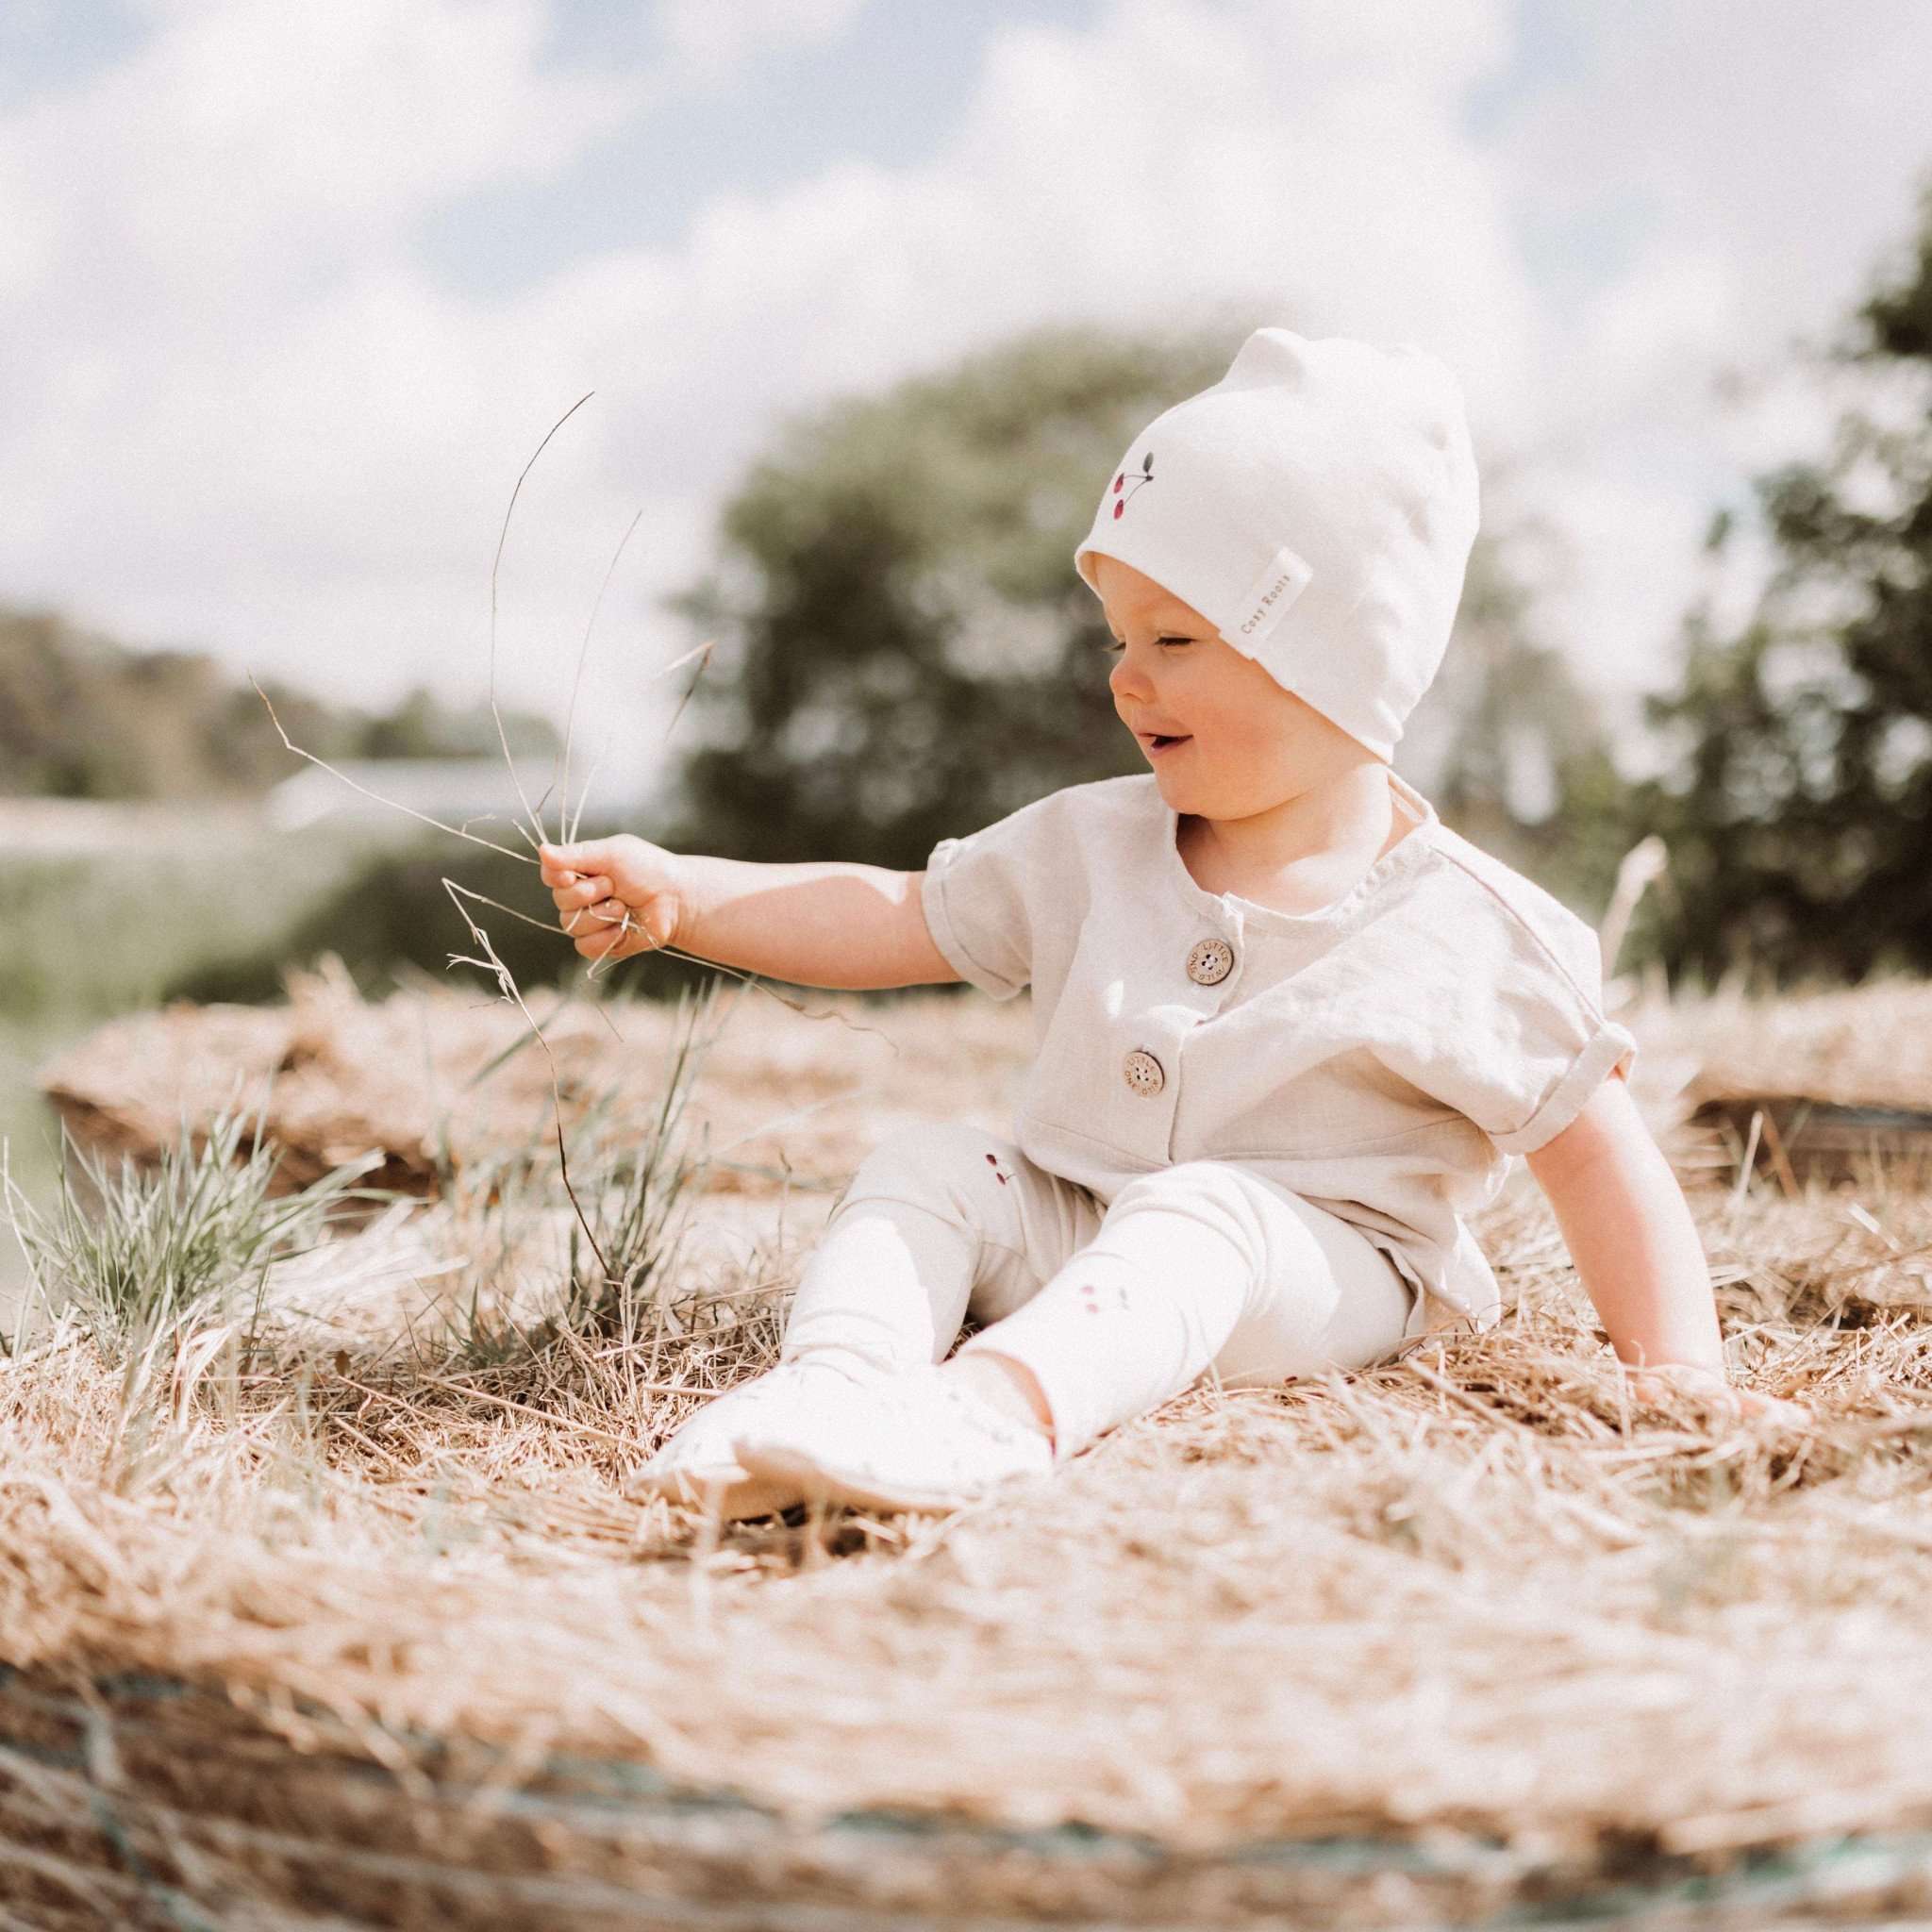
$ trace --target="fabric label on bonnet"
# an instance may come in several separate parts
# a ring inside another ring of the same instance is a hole
[[[1224,632],[1227,641],[1250,655],[1310,583],[1313,574],[1311,566],[1290,549],[1278,548],[1248,593],[1236,605],[1232,629]]]

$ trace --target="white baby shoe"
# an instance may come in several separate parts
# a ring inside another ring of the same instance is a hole
[[[758,1424],[810,1423],[858,1401],[862,1390],[889,1373],[848,1354],[813,1353],[779,1364],[722,1392],[694,1411],[631,1477],[624,1491],[632,1500],[661,1496],[688,1506],[707,1507],[714,1496],[725,1520],[777,1514],[805,1499],[805,1487],[789,1477],[754,1474],[742,1466],[732,1452],[735,1436]]]
[[[1046,1474],[1055,1462],[1054,1449],[1044,1432],[1009,1417],[935,1364],[901,1369],[858,1391],[848,1404],[749,1424],[736,1438],[736,1458],[754,1477],[797,1484],[807,1497],[878,1509],[945,1509],[968,1505],[1012,1478]]]

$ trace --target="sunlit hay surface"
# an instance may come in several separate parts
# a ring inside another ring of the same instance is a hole
[[[709,1064],[755,1064],[782,1033],[794,1093],[842,1094],[838,1154],[814,1158],[811,1116],[765,1133],[777,1173],[690,1197],[691,1237],[628,1334],[550,1326],[570,1223],[540,1187],[458,1189],[286,1272],[264,1355],[160,1364],[132,1408],[124,1367],[68,1331],[0,1368],[0,1630],[8,1662],[93,1673],[144,1670],[226,1689],[299,1740],[301,1708],[509,1746],[526,1762],[554,1748],[627,1757],[680,1781],[738,1789],[803,1820],[884,1804],[1026,1825],[1070,1819],[1202,1847],[1280,1834],[1454,1827],[1572,1856],[1634,1831],[1670,1853],[1764,1843],[1849,1828],[1932,1824],[1932,1192],[1875,1171],[1853,1185],[1787,1193],[1761,1176],[1691,1188],[1740,1380],[1811,1405],[1813,1428],[1728,1427],[1687,1396],[1666,1410],[1635,1410],[1540,1196],[1521,1174],[1475,1230],[1519,1305],[1500,1327],[1352,1377],[1234,1393],[1201,1385],[1035,1484],[958,1515],[730,1525],[620,1495],[625,1474],[702,1399],[774,1360],[787,1299],[831,1195],[785,1191],[789,1166],[838,1177],[860,1146],[911,1113],[960,1113],[997,1128],[1031,1041],[1025,1013],[924,996],[889,1006],[814,995],[875,1033],[738,1003]],[[1636,1091],[1666,1141],[1694,1095],[1695,1012],[1655,1014],[1661,1083]],[[636,1039],[608,1052],[641,1083],[663,1077]]]
[[[264,1112],[292,1184],[373,1148],[385,1153],[390,1185],[432,1193],[452,1169],[484,1167],[550,1128],[553,1100],[548,1070],[520,1012],[490,992],[429,981],[381,1002],[363,1002],[339,962],[325,960],[318,971],[294,973],[283,1007],[176,1006],[111,1021],[42,1069],[42,1087],[78,1138],[146,1159],[177,1139],[183,1116],[199,1127],[238,1096]],[[878,1137],[919,1111],[979,1109],[997,1124],[1018,1090],[1024,1030],[1012,1007],[956,999],[931,1025],[883,1024],[877,1008],[841,996],[735,987],[723,996],[731,1016],[710,1049],[706,1078],[691,1103],[692,1131],[710,1133],[707,1191],[767,1195],[802,1186],[835,1191]],[[671,1003],[617,998],[566,1001],[533,992],[531,1006],[558,1063],[566,1114],[574,1122],[598,1107],[641,1132],[656,1118],[677,1019]]]

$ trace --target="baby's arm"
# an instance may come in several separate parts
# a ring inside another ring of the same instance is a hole
[[[1681,1187],[1631,1097],[1624,1078],[1607,1077],[1570,1125],[1524,1160],[1550,1200],[1574,1264],[1621,1360],[1651,1371],[1634,1377],[1640,1397],[1654,1397],[1660,1382],[1724,1389],[1745,1413],[1772,1414],[1791,1422],[1805,1418],[1799,1407],[1748,1391],[1729,1390],[1707,1257]]]
[[[791,984],[859,990],[948,983],[959,976],[934,944],[924,921],[920,874],[842,860],[770,864],[674,853],[634,836],[621,836],[540,849],[542,877],[581,956],[618,958],[665,946]]]

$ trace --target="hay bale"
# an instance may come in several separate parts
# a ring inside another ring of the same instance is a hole
[[[1932,1910],[1932,1653],[1923,1624],[1932,1550],[1932,1195],[1883,1173],[1840,1194],[1765,1189],[1751,1174],[1692,1197],[1740,1375],[1814,1407],[1810,1432],[1727,1431],[1690,1397],[1637,1413],[1538,1194],[1511,1190],[1476,1229],[1517,1305],[1498,1329],[1356,1375],[1270,1390],[1193,1389],[1054,1474],[958,1516],[716,1524],[621,1494],[625,1475],[699,1400],[769,1361],[809,1232],[666,1268],[658,1325],[467,1355],[367,1302],[308,1341],[292,1323],[200,1380],[158,1365],[159,1404],[130,1411],[127,1367],[58,1333],[0,1372],[0,1895],[18,1915],[179,1924],[803,1924],[1001,1923],[1407,1925],[1588,1912],[1754,1926],[1814,1913]],[[909,1108],[985,1101],[1013,1058],[973,1007],[937,998],[863,1013],[874,1039],[773,1010],[839,1071],[873,1052]],[[752,1037],[739,1065],[808,1091],[822,1063]],[[426,1227],[461,1232],[455,1196],[422,1209]],[[761,1123],[809,1168],[812,1142]]]
[[[17,1674],[0,1682],[0,1748],[33,1770],[10,1778],[0,1759],[0,1832],[31,1824],[38,1844],[0,1880],[0,1898],[24,1907],[107,1897],[119,1923],[238,1923],[202,1916],[213,1900],[247,1901],[245,1924],[294,1924],[266,1914],[327,1908],[332,1925],[441,1928],[553,1925],[587,1932],[672,1924],[940,1927],[1050,1923],[1069,1926],[1482,1924],[1525,1899],[1568,1917],[1617,1918],[1697,1906],[1699,1924],[1756,1927],[1814,1905],[1895,1911],[1932,1900],[1932,1834],[1897,1833],[1855,1848],[1829,1840],[1750,1861],[1624,1846],[1616,1874],[1492,1840],[1435,1835],[1258,1840],[1203,1854],[1143,1836],[1066,1825],[1021,1830],[874,1807],[849,1811],[814,1827],[728,1790],[678,1787],[634,1764],[550,1754],[533,1765],[468,1744],[383,1733],[386,1762],[325,1712],[300,1713],[306,1734],[296,1749],[273,1724],[180,1680],[124,1675],[63,1685],[57,1677]]]
[[[514,1008],[432,986],[365,1003],[336,961],[315,973],[292,974],[286,1007],[178,1006],[109,1023],[43,1069],[42,1088],[80,1143],[150,1161],[189,1124],[196,1133],[236,1096],[267,1096],[266,1130],[283,1151],[286,1185],[296,1186],[373,1149],[383,1157],[373,1184],[434,1194],[441,1173],[548,1127],[549,1071]],[[1874,1164],[1932,1168],[1932,987],[1906,980],[1758,1002],[1731,990],[1676,1000],[1622,979],[1612,999],[1641,1044],[1632,1092],[1685,1183],[1731,1182],[1746,1155],[1788,1182],[1855,1179]],[[786,991],[811,1009],[809,1022],[764,988],[733,991],[733,1017],[713,1052],[692,1118],[724,1153],[705,1181],[711,1191],[836,1191],[867,1150],[902,1121],[941,1112],[1005,1128],[1033,1046],[1030,1000],[998,1004],[916,993],[891,1000]],[[569,1119],[612,1095],[633,1130],[645,1132],[654,1114],[675,1023],[670,1007],[620,1000],[603,1014],[582,1003],[538,1010],[558,1062]],[[941,1005],[946,1027],[898,1024],[895,1015]]]
[[[1770,999],[1753,998],[1732,986],[1703,997],[1648,1001],[1624,1017],[1638,1029],[1645,1052],[1664,1052],[1688,1062],[1681,1092],[1680,1167],[1732,1175],[1745,1161],[1769,1173],[1790,1191],[1814,1178],[1828,1186],[1885,1170],[1917,1182],[1932,1177],[1932,985],[1917,979],[1895,978]]]
[[[432,985],[367,1003],[336,961],[316,972],[291,974],[286,1007],[175,1006],[109,1022],[49,1063],[39,1075],[42,1091],[80,1144],[150,1162],[188,1126],[198,1141],[224,1107],[264,1107],[264,1130],[282,1152],[282,1186],[296,1187],[372,1151],[383,1158],[371,1184],[430,1195],[443,1174],[549,1134],[554,1112],[549,1066],[514,1006]],[[1026,1017],[985,1002],[954,1002],[944,1031],[891,1024],[891,1004],[840,994],[781,995],[809,1005],[804,1016],[762,986],[728,993],[730,1019],[710,1053],[691,1118],[716,1153],[705,1181],[709,1191],[836,1191],[872,1144],[920,1111],[945,1110],[1000,1127],[1008,1115],[1025,1051]],[[661,1103],[676,1008],[663,1003],[618,1000],[601,1009],[581,1001],[534,1008],[558,1065],[567,1123],[602,1104],[633,1134],[647,1133]]]

